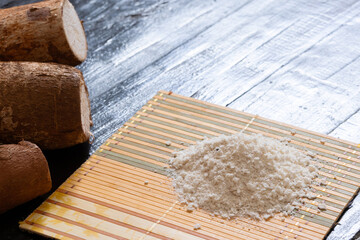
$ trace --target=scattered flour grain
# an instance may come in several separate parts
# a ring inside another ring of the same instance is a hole
[[[194,230],[198,230],[201,229],[201,224],[198,223],[194,225],[193,228]]]
[[[246,216],[255,219],[266,219],[279,212],[285,215],[289,214],[300,205],[300,197],[306,197],[312,181],[316,177],[317,168],[311,164],[311,158],[300,151],[277,140],[266,137],[259,134],[253,135],[239,133],[228,136],[220,136],[202,141],[182,151],[176,153],[175,157],[170,160],[173,185],[181,201],[187,204],[189,213],[199,207],[207,211],[211,214],[225,218],[242,217]]]

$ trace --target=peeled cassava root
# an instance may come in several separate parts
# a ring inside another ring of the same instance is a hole
[[[1,145],[0,146],[0,214],[10,209],[35,198],[50,191],[52,184],[48,164],[44,156],[41,151],[36,145],[26,141],[22,141],[17,144]]]
[[[85,60],[87,53],[87,42],[82,24],[72,4],[67,0],[51,0],[0,10],[0,60],[5,61],[23,61],[54,62],[61,63],[75,66]]]
[[[64,65],[52,63],[20,62],[0,62],[0,142],[5,143],[14,143],[24,140],[33,142],[43,149],[58,149],[72,146],[89,140],[91,119],[90,112],[90,106],[87,89],[81,72],[76,68]]]

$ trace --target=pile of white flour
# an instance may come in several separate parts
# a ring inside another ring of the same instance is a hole
[[[255,219],[266,219],[279,212],[286,215],[299,205],[300,196],[305,198],[313,179],[317,174],[317,168],[311,164],[311,158],[298,150],[277,140],[258,135],[251,135],[240,133],[234,135],[217,137],[199,142],[185,150],[176,153],[175,157],[170,162],[173,185],[181,201],[187,204],[187,210],[191,212],[199,207],[217,216],[225,218],[241,217],[245,216]]]

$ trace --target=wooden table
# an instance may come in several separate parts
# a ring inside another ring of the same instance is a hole
[[[207,1],[199,0],[188,1],[122,0],[86,1],[74,0],[73,3],[84,23],[89,46],[88,58],[79,68],[83,71],[90,93],[94,126],[92,130],[97,140],[90,146],[85,144],[58,151],[46,152],[52,173],[55,189],[104,141],[160,89],[169,90],[184,95],[237,109],[333,136],[360,143],[360,2],[355,0],[325,1],[314,1],[300,0],[296,1],[224,0]],[[38,206],[47,196],[43,196],[0,216],[0,239],[42,239],[38,237],[18,230],[18,221],[22,220]],[[360,195],[353,202],[331,234],[328,239],[356,239],[355,234],[360,237]],[[0,0],[0,7],[4,8],[35,1],[22,0],[18,1]]]

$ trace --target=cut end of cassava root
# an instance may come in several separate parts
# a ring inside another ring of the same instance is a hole
[[[247,217],[258,220],[262,219],[266,220],[278,213],[285,215],[290,214],[302,204],[302,199],[306,198],[311,189],[312,182],[317,175],[317,168],[309,156],[283,142],[257,134],[252,135],[240,133],[228,136],[221,136],[205,140],[177,153],[170,163],[171,168],[170,172],[173,178],[173,185],[181,202],[187,204],[187,210],[191,212],[198,208],[205,210],[213,215],[228,219],[239,217]]]
[[[77,59],[81,62],[85,60],[87,55],[87,43],[85,33],[81,22],[77,14],[75,9],[71,3],[67,0],[65,0],[63,7],[63,14],[62,19],[63,23],[63,27],[67,41],[73,53]]]
[[[82,129],[81,127],[81,132],[84,133],[84,138],[82,142],[88,141],[90,137],[91,133],[90,131],[90,127],[92,124],[91,115],[90,108],[91,110],[88,92],[87,88],[84,81],[81,82],[80,91],[80,109],[81,121]]]

